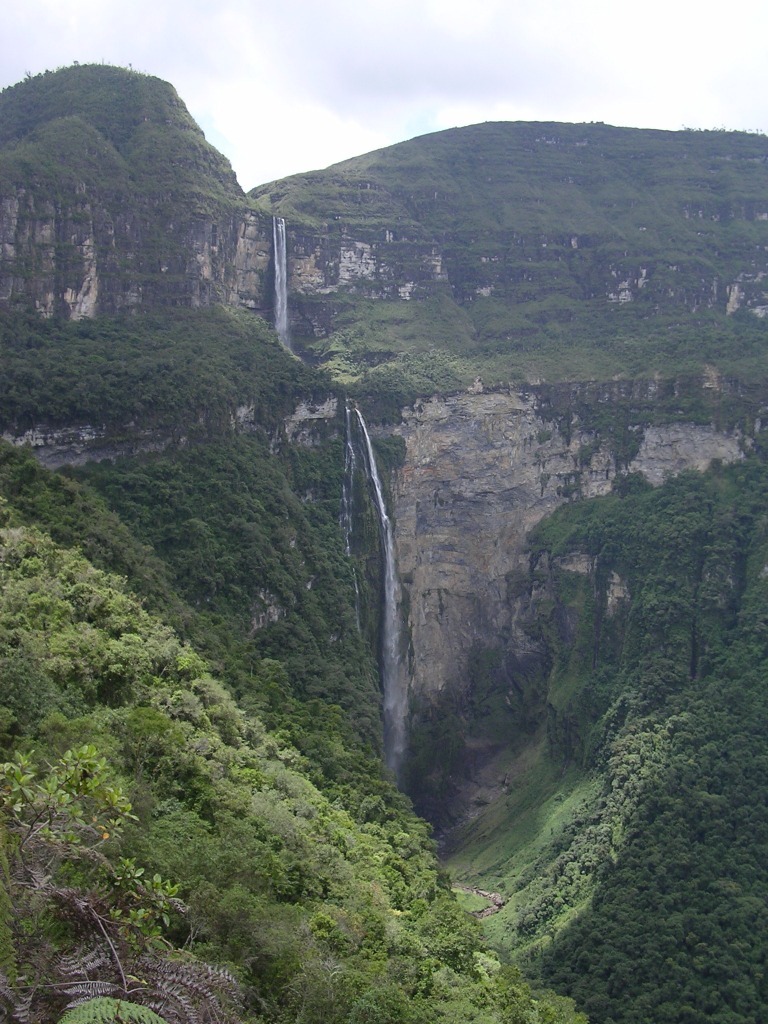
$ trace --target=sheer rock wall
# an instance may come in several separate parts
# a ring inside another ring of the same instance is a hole
[[[27,302],[47,317],[55,315],[74,319],[150,309],[156,306],[202,307],[217,302],[243,306],[266,315],[271,307],[268,280],[272,257],[271,218],[248,209],[245,200],[238,209],[223,207],[215,214],[167,208],[148,201],[125,203],[123,198],[84,190],[59,202],[21,186],[0,196],[0,305]]]
[[[705,470],[715,458],[727,463],[742,457],[743,439],[736,433],[720,433],[711,426],[681,422],[645,428],[635,458],[620,468],[606,441],[573,424],[567,439],[554,419],[548,418],[535,391],[432,397],[405,411],[402,424],[395,430],[406,442],[405,462],[394,478],[394,512],[398,570],[402,582],[408,641],[408,666],[413,694],[428,698],[449,686],[461,688],[473,644],[512,650],[520,661],[536,653],[525,629],[528,599],[523,586],[529,566],[526,542],[531,528],[565,501],[608,493],[618,472],[640,472],[654,485],[685,469]]]

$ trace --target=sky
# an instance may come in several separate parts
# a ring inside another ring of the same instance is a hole
[[[288,175],[317,168],[426,133],[487,120],[571,121],[666,129],[725,128],[768,133],[768,62],[765,58],[768,12],[766,0],[742,0],[732,8],[690,0],[648,0],[630,5],[604,0],[3,0],[0,39],[0,88],[73,62],[118,64],[171,81],[211,143],[229,158],[244,190]]]

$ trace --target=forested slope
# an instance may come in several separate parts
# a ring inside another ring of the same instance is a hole
[[[768,939],[759,908],[765,900],[768,817],[766,806],[766,526],[764,513],[768,484],[763,451],[756,451],[741,464],[700,474],[685,474],[656,490],[630,478],[612,496],[567,506],[539,526],[532,539],[534,572],[545,585],[536,619],[552,650],[547,712],[538,740],[529,738],[535,766],[518,764],[522,785],[464,829],[450,860],[455,870],[505,894],[506,907],[487,922],[492,941],[574,996],[596,1022],[748,1021],[760,1018],[765,1006],[764,953]]]
[[[600,1019],[635,1021],[719,1020],[732,1022],[760,1019],[767,995],[763,966],[768,935],[759,908],[767,896],[768,820],[766,813],[766,617],[768,542],[764,513],[768,481],[762,457],[737,467],[701,478],[681,478],[659,492],[596,507],[583,516],[568,540],[596,557],[602,572],[620,572],[632,596],[624,613],[605,638],[596,628],[595,688],[609,706],[601,755],[613,758],[606,774],[616,788],[634,767],[636,757],[651,765],[648,778],[632,795],[612,864],[606,865],[594,903],[546,954],[544,974],[567,984]],[[638,745],[656,748],[650,756],[636,749]]]
[[[73,1001],[104,995],[152,1007],[170,1022],[217,1019],[331,1021],[506,1020],[518,1013],[536,1020],[577,1020],[567,1003],[552,996],[534,1001],[521,977],[486,951],[474,922],[460,910],[437,866],[429,831],[383,773],[375,646],[376,533],[373,529],[372,576],[360,575],[364,633],[357,628],[353,576],[338,524],[343,454],[338,422],[310,448],[281,434],[281,413],[327,383],[284,355],[270,335],[254,329],[230,379],[227,318],[199,370],[181,355],[185,343],[210,331],[211,314],[199,314],[182,321],[65,324],[6,318],[6,346],[21,369],[26,351],[62,363],[60,373],[14,373],[3,413],[9,424],[49,407],[53,423],[113,408],[117,422],[138,393],[120,387],[128,343],[142,353],[137,365],[163,390],[150,420],[160,430],[190,422],[190,408],[206,410],[195,432],[175,441],[172,428],[161,452],[89,466],[74,477],[45,471],[28,452],[3,445],[0,468],[3,503],[0,618],[6,900],[1,931],[4,1005],[19,1019],[52,1021]],[[234,393],[253,406],[248,432],[235,431],[226,413]],[[89,382],[74,411],[66,383],[79,369]],[[154,373],[178,345],[165,375]],[[174,364],[190,386],[176,387]]]

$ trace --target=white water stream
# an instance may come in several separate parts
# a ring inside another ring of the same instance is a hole
[[[345,461],[342,494],[342,505],[341,524],[344,536],[346,557],[351,557],[352,551],[353,509],[353,494],[354,480],[357,469],[357,460],[352,431],[352,412],[348,402],[345,408]],[[360,597],[357,574],[353,567],[353,576],[355,592],[355,607],[358,632],[361,632],[360,609]]]
[[[275,329],[281,342],[285,348],[292,352],[290,337],[288,315],[287,288],[288,284],[287,275],[287,255],[285,222],[283,218],[273,217],[274,272],[275,276],[275,294],[274,298],[275,314]]]
[[[370,438],[365,421],[359,410],[355,409],[365,446],[365,459],[368,478],[373,488],[374,500],[380,524],[384,563],[384,592],[382,624],[381,666],[382,684],[384,699],[384,741],[386,761],[389,768],[397,775],[402,763],[406,744],[407,693],[400,668],[400,633],[398,611],[399,586],[396,572],[392,524],[386,510],[382,486]]]

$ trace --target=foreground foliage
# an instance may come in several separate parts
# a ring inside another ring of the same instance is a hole
[[[120,580],[92,567],[79,553],[56,546],[44,533],[17,524],[16,513],[6,508],[0,564],[0,649],[8,682],[2,707],[5,750],[17,751],[2,768],[7,895],[2,927],[4,994],[19,1020],[47,1020],[55,1009],[104,995],[147,1006],[169,1022],[207,1020],[235,997],[226,971],[237,977],[246,1019],[319,1021],[472,1020],[574,1020],[567,1005],[552,998],[534,1004],[527,986],[484,951],[474,922],[459,909],[437,872],[429,834],[394,789],[383,783],[359,802],[330,801],[310,780],[311,764],[298,751],[239,708],[199,655],[140,605]]]
[[[0,998],[15,1019],[44,1022],[64,1006],[81,1008],[79,1019],[99,1019],[110,1006],[135,1007],[134,1019],[152,1021],[154,1009],[162,1012],[167,1024],[229,1020],[238,998],[233,977],[192,958],[173,958],[161,932],[170,925],[170,913],[182,906],[174,897],[179,888],[155,874],[150,880],[131,858],[112,859],[101,850],[108,843],[113,847],[127,821],[136,819],[121,788],[113,784],[105,762],[89,744],[64,752],[44,776],[38,774],[28,754],[0,766],[0,805],[5,812],[2,835],[6,854],[7,918],[2,923],[5,960],[0,978]]]

